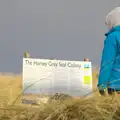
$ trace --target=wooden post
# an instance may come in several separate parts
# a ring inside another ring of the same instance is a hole
[[[50,60],[57,60],[55,58],[51,58]]]
[[[24,55],[25,58],[30,58],[30,54],[27,52],[25,52]]]

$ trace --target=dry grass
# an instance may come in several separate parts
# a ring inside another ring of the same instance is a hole
[[[119,97],[116,95],[109,97],[110,96],[103,97],[99,96],[97,92],[95,92],[93,97],[89,98],[72,99],[63,101],[62,102],[58,100],[59,101],[54,101],[50,103],[46,104],[42,104],[37,107],[33,105],[25,105],[21,104],[21,98],[18,99],[14,105],[12,105],[12,104],[16,98],[21,92],[22,85],[20,84],[22,83],[21,79],[21,75],[3,74],[1,74],[0,77],[0,120],[120,120],[120,97]],[[93,81],[94,89],[95,91],[96,87],[97,78],[95,72],[94,72],[93,77]]]

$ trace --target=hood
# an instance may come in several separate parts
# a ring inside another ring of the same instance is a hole
[[[109,29],[110,29],[118,25],[120,25],[120,7],[117,7],[114,9],[109,13],[108,14],[106,17],[105,22]]]

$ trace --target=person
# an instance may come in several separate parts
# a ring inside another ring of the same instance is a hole
[[[103,48],[101,61],[99,74],[97,87],[101,95],[105,95],[105,91],[107,90],[110,95],[114,93],[115,92],[119,92],[120,90],[120,7],[117,7],[111,11],[107,16],[105,22],[108,28],[108,32],[105,34],[106,38],[104,42],[104,48]]]

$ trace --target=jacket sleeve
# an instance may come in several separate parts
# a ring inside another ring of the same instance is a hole
[[[114,34],[110,34],[112,35],[107,36],[106,40],[104,42],[104,47],[103,49],[101,62],[100,67],[100,71],[98,81],[98,88],[101,84],[105,89],[107,87],[107,83],[110,77],[111,72],[114,60],[115,60],[117,51],[117,46],[116,39]]]

